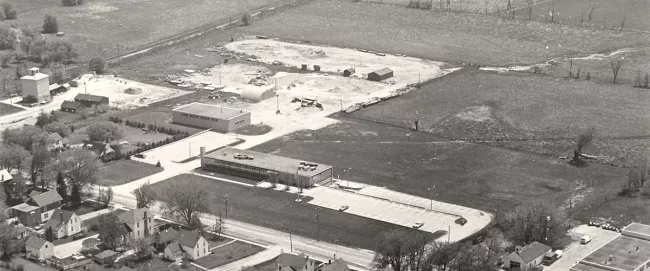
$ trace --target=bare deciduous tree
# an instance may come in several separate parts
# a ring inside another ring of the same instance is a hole
[[[136,198],[137,206],[137,208],[147,208],[155,202],[155,198],[156,198],[155,192],[151,187],[151,185],[147,182],[137,189],[132,192]]]
[[[210,193],[208,188],[208,184],[205,180],[194,178],[192,176],[182,182],[171,182],[164,191],[163,195],[165,199],[163,206],[163,209],[165,213],[180,220],[189,225],[193,224],[200,213],[204,213],[210,211]]]
[[[617,78],[620,69],[623,64],[624,63],[620,60],[611,60],[610,62],[613,73],[613,82],[615,85]]]
[[[588,15],[588,21],[590,24],[591,26],[592,17],[593,19],[593,14],[597,7],[597,5],[592,1],[590,4],[590,9]]]
[[[622,31],[624,28],[625,23],[627,18],[625,17],[627,16],[624,16],[621,21],[620,26],[620,30],[618,31]]]
[[[576,139],[576,144],[572,161],[574,162],[578,162],[580,160],[580,156],[586,147],[590,145],[592,143],[594,136],[595,132],[595,128],[591,127],[578,135]]]
[[[536,241],[541,242],[553,247],[558,245],[561,240],[566,237],[567,219],[563,212],[560,209],[548,202],[521,206],[506,214],[504,220],[499,224],[507,238],[516,244],[523,246]]]
[[[535,2],[533,1],[535,0],[525,0],[526,10],[528,15],[528,19],[531,20],[532,18],[533,7]]]
[[[432,240],[430,235],[426,234],[413,234],[399,229],[395,229],[383,233],[378,239],[376,252],[372,262],[372,266],[377,269],[383,269],[389,266],[396,271],[417,270],[421,270],[421,266],[425,265],[426,255],[426,247]]]

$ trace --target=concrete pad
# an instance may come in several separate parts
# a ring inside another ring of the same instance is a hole
[[[224,146],[236,142],[236,136],[209,131],[205,131],[176,142],[141,153],[146,156],[145,159],[141,159],[133,158],[137,160],[152,164],[156,164],[160,160],[163,167],[167,166],[164,164],[171,162],[179,162],[200,155],[200,147],[204,146],[207,152]]]

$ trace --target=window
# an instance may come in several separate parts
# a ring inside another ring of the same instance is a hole
[[[47,219],[49,215],[50,214],[46,213],[44,214],[44,218],[46,218]]]
[[[137,222],[137,226],[135,227],[139,227],[139,222]]]
[[[139,229],[137,232],[137,236],[139,237]]]

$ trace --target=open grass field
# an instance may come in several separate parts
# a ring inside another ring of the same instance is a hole
[[[3,103],[0,103],[0,116],[8,115],[11,114],[22,111],[23,110],[22,108],[7,104]]]
[[[255,254],[264,250],[263,248],[239,241],[234,242],[229,244],[212,250],[210,254],[202,258],[198,259],[195,263],[200,266],[211,269],[221,266],[225,264],[239,260]]]
[[[316,214],[316,208],[304,201],[300,203],[295,202],[296,195],[283,192],[257,188],[252,188],[226,182],[219,181],[188,174],[183,174],[153,185],[154,189],[160,191],[165,188],[169,182],[183,182],[189,185],[197,181],[208,181],[215,208],[224,208],[224,199],[228,198],[228,218],[286,232],[292,231],[295,235],[317,239]],[[376,236],[387,230],[399,228],[408,231],[417,231],[412,229],[332,210],[321,208],[319,213],[320,229],[320,239],[332,243],[337,239],[340,244],[367,249],[374,249]]]
[[[59,30],[65,32],[65,37],[55,39],[64,40],[76,45],[83,58],[98,56],[104,57],[117,56],[117,47],[121,48],[122,52],[211,23],[222,20],[227,20],[231,17],[238,18],[246,11],[263,6],[270,6],[283,2],[282,0],[199,0],[177,1],[173,0],[151,1],[137,1],[105,0],[87,1],[82,5],[73,7],[63,6],[60,0],[40,0],[32,1],[8,0],[15,5],[18,12],[18,20],[12,21],[5,21],[2,25],[26,25],[41,28],[45,14],[51,14],[57,17],[59,24]]]
[[[131,160],[118,160],[104,163],[98,174],[98,184],[104,186],[114,186],[124,184],[162,171],[163,169],[150,164],[140,162]]]
[[[589,164],[585,167],[576,168],[554,157],[460,142],[451,142],[428,134],[418,133],[403,128],[343,118],[342,122],[316,131],[301,131],[268,142],[252,149],[259,151],[265,151],[280,155],[333,165],[338,174],[345,179],[384,187],[401,192],[478,209],[490,212],[509,210],[519,205],[541,200],[549,200],[568,207],[568,199],[574,194],[574,208],[585,206],[600,198],[603,193],[614,193],[620,189],[627,170],[599,164]],[[340,168],[352,168],[344,176]],[[433,193],[426,190],[434,186]]]
[[[544,62],[559,56],[588,54],[619,49],[648,41],[648,34],[584,28],[533,21],[509,20],[495,16],[490,16],[462,13],[452,13],[400,8],[391,5],[360,3],[349,1],[313,1],[312,3],[289,10],[278,16],[273,16],[246,28],[242,28],[246,33],[268,35],[274,37],[308,40],[312,42],[390,52],[454,63],[476,63],[484,65],[508,65],[514,63],[535,63]]]

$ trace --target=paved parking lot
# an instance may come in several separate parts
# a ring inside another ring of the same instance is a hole
[[[137,160],[152,164],[156,164],[159,160],[161,163],[170,162],[179,162],[195,156],[199,156],[200,147],[204,146],[207,152],[208,151],[236,142],[236,136],[229,134],[223,134],[211,131],[207,131],[190,137],[143,153],[147,157],[144,159],[133,158]]]
[[[326,187],[317,187],[304,192],[305,195],[315,198],[308,203],[326,208],[337,210],[344,204],[350,207],[345,212],[408,227],[412,227],[415,222],[425,222],[420,230],[431,232],[435,232],[441,230],[448,231],[448,225],[451,226],[451,240],[454,241],[464,237],[459,225],[453,222],[459,217],[438,212],[434,212],[426,209],[413,207],[386,200],[378,199]],[[446,241],[448,237],[445,235],[439,239]]]
[[[619,233],[595,227],[590,227],[586,225],[580,225],[570,231],[570,235],[575,241],[565,251],[562,257],[550,266],[544,267],[543,271],[567,271],[584,257],[585,257],[612,240],[620,235]],[[588,235],[592,237],[592,241],[590,243],[582,245],[578,241],[580,237],[585,235]]]

